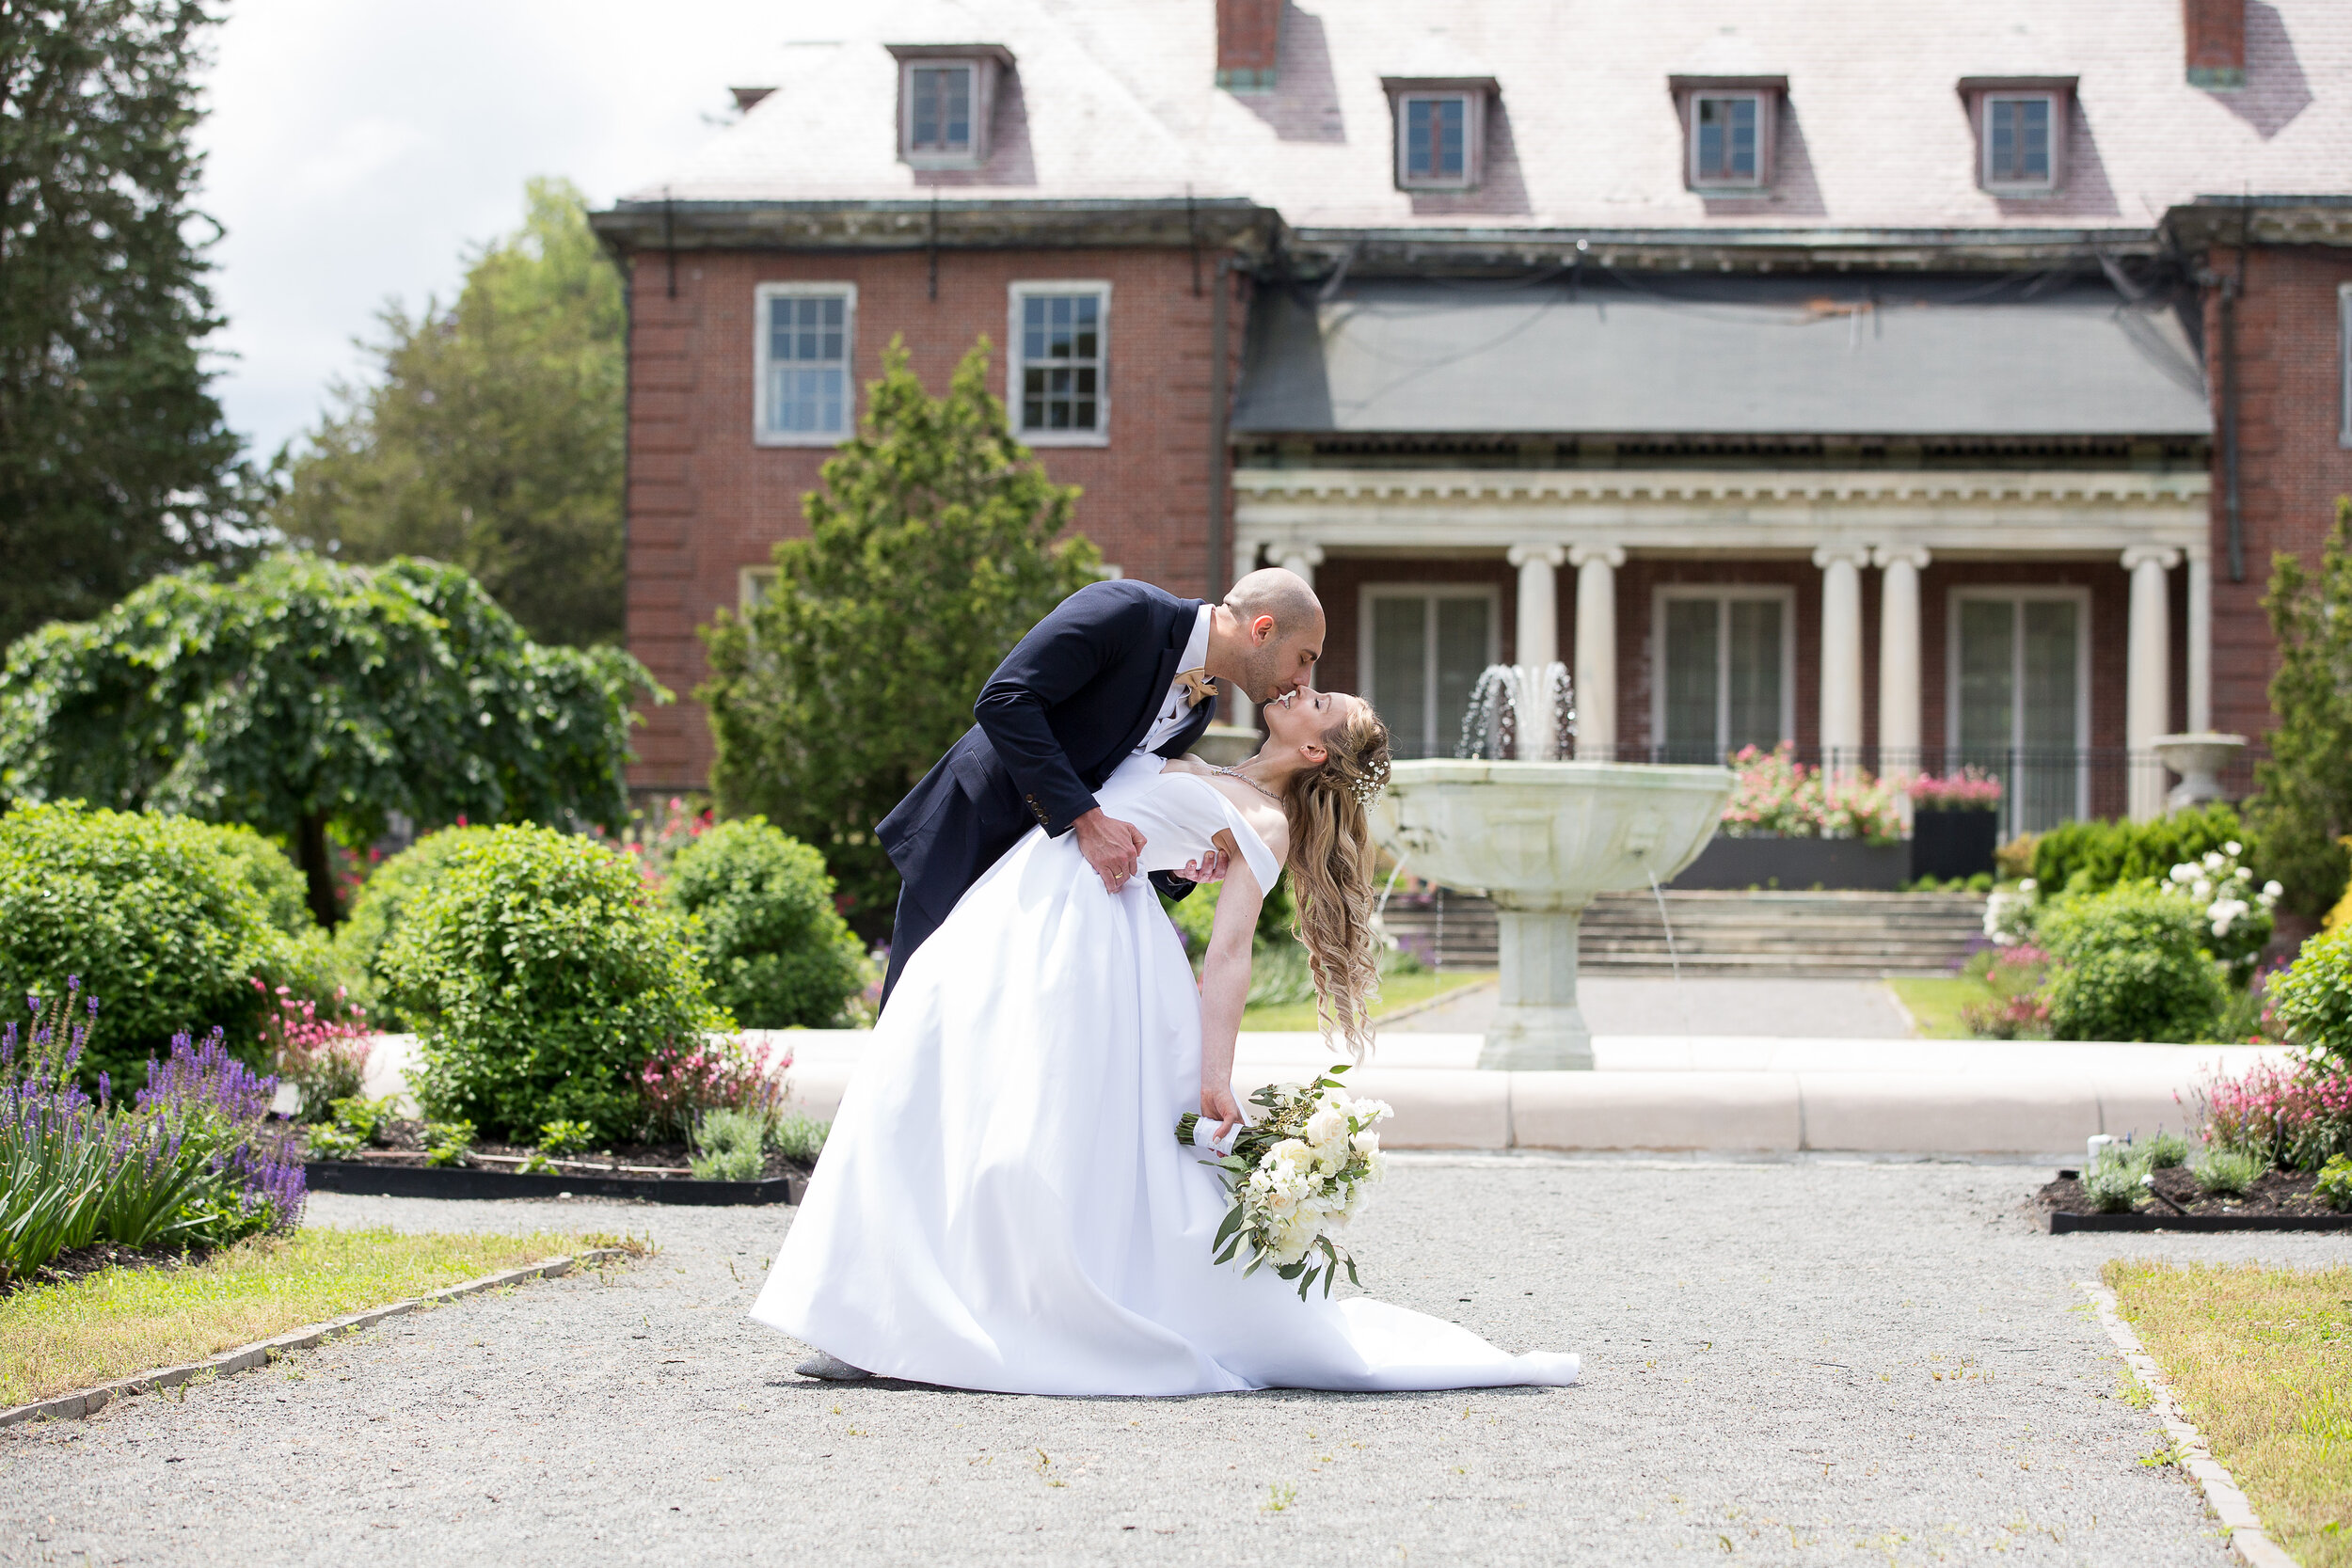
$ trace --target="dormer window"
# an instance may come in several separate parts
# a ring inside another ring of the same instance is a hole
[[[1686,182],[1693,190],[1725,192],[1760,192],[1772,183],[1778,107],[1788,86],[1784,77],[1710,77],[1677,76],[1669,78],[1686,133]]]
[[[2027,196],[2054,193],[2061,184],[2068,114],[2075,83],[2074,78],[1966,79],[1961,85],[1977,133],[1979,185],[1994,195]]]
[[[1484,125],[1488,103],[1497,87],[1491,78],[1438,79],[1383,78],[1392,103],[1395,128],[1395,184],[1406,190],[1465,190],[1477,186],[1483,178]]]
[[[1012,55],[1000,46],[971,44],[918,45],[886,45],[900,66],[898,140],[900,159],[918,168],[972,168],[985,162],[989,152],[989,131],[999,74],[1012,66]]]

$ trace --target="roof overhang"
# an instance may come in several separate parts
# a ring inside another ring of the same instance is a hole
[[[2161,230],[2185,248],[2198,251],[2217,245],[2352,245],[2352,195],[2201,195],[2193,202],[2170,208],[2162,221]]]
[[[1283,248],[1311,269],[1347,258],[1354,276],[1439,271],[1521,271],[1535,267],[1590,265],[1710,272],[1806,270],[1919,272],[2010,271],[2056,265],[2081,265],[2093,257],[2149,259],[2164,254],[2157,236],[2148,228],[1955,229],[1914,230],[1822,227],[1590,229],[1519,227],[1363,229],[1309,226],[1283,230]]]
[[[1178,198],[1136,200],[928,199],[816,201],[707,200],[623,200],[590,216],[592,227],[606,245],[617,253],[724,249],[866,250],[1092,246],[1198,247],[1260,257],[1270,249],[1279,226],[1279,214],[1246,198]]]

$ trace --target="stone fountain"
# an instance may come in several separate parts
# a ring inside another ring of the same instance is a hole
[[[1474,693],[1457,758],[1397,760],[1375,812],[1375,831],[1405,871],[1491,898],[1499,918],[1500,1005],[1479,1059],[1482,1069],[1592,1069],[1591,1037],[1577,1002],[1578,932],[1581,912],[1597,894],[1662,884],[1690,863],[1710,839],[1736,781],[1727,768],[1564,761],[1575,730],[1566,670],[1556,663],[1542,667],[1495,666],[1486,671]]]

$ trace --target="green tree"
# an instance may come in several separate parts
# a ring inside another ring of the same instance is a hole
[[[638,662],[618,649],[576,650],[537,645],[460,569],[409,559],[369,569],[282,553],[231,582],[202,570],[149,583],[96,622],[51,625],[14,644],[0,673],[0,794],[14,800],[82,800],[129,810],[148,806],[283,832],[306,876],[310,908],[323,926],[338,917],[326,842],[330,827],[359,842],[378,835],[394,810],[428,825],[453,819],[617,822],[625,817],[628,705],[639,691],[668,699]]]
[[[2248,822],[2260,836],[2262,867],[2282,884],[2284,906],[2299,913],[2317,917],[2344,894],[2348,872],[2344,836],[2352,832],[2352,497],[2338,499],[2336,525],[2325,542],[2316,575],[2292,553],[2277,553],[2265,605],[2281,660],[2268,690],[2276,723],[2265,737],[2270,755],[2256,767],[2257,795],[2247,804]]]
[[[91,616],[156,574],[238,555],[252,483],[199,360],[199,343],[220,325],[206,285],[205,219],[191,207],[201,166],[190,138],[199,116],[193,76],[211,18],[202,0],[69,0],[69,4],[0,4],[0,642],[55,618]]]
[[[979,689],[1010,646],[1060,600],[1096,578],[1100,552],[1069,530],[1078,489],[1054,483],[1007,428],[1003,404],[987,391],[988,341],[983,338],[958,366],[946,398],[928,395],[894,339],[859,435],[823,466],[823,486],[803,499],[811,535],[776,545],[774,590],[746,619],[723,610],[704,631],[714,677],[697,692],[708,708],[717,749],[711,784],[723,816],[757,814],[822,853],[845,897],[845,916],[868,939],[887,933],[898,878],[871,830],[968,726]]]
[[[414,319],[395,305],[382,313],[383,341],[367,346],[379,364],[373,385],[336,388],[338,405],[287,459],[287,486],[270,519],[290,540],[357,562],[419,554],[464,566],[540,641],[584,645],[619,641],[623,627],[622,489],[625,451],[625,313],[619,279],[588,227],[582,195],[563,181],[532,180],[523,227],[473,255],[455,304],[444,312],[430,301]]]

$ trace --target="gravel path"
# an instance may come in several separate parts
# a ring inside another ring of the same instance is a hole
[[[1588,1381],[1574,1389],[1374,1396],[1275,1393],[1161,1402],[1052,1400],[803,1382],[789,1372],[799,1351],[741,1316],[789,1212],[314,1197],[311,1223],[419,1229],[649,1229],[661,1253],[631,1267],[470,1299],[190,1393],[119,1402],[92,1420],[0,1432],[0,1561],[188,1563],[708,1562],[1689,1562],[1707,1553],[1769,1561],[1912,1563],[1998,1553],[2026,1562],[2221,1567],[2229,1560],[2187,1481],[2137,1457],[2163,1447],[2153,1419],[2118,1399],[2118,1361],[2072,1285],[2116,1253],[2315,1262],[2352,1256],[2340,1238],[2049,1238],[2027,1228],[2018,1203],[2045,1172],[2023,1166],[1799,1162],[1749,1164],[1407,1155],[1357,1233],[1365,1275],[1391,1298],[1459,1320],[1507,1345],[1581,1349]]]

